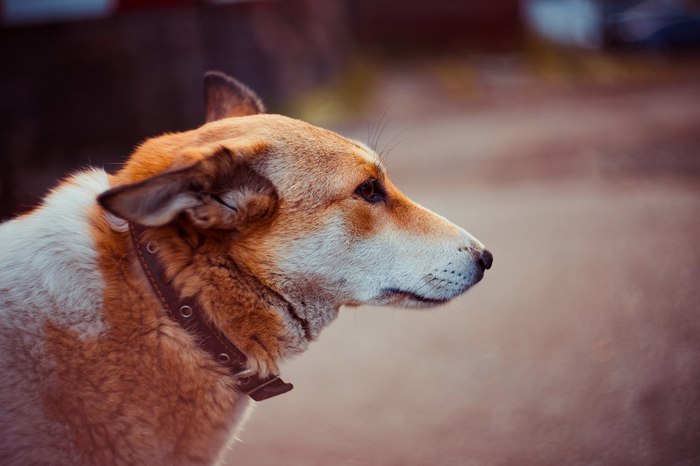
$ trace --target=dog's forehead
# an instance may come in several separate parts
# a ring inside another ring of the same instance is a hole
[[[377,155],[365,145],[356,141],[345,138],[328,130],[325,134],[314,135],[298,141],[285,141],[285,143],[274,148],[269,155],[271,161],[278,161],[282,165],[281,169],[287,171],[300,171],[326,177],[339,176],[348,176],[354,178],[358,176],[365,175],[377,177],[385,171],[383,166]]]
[[[236,152],[244,140],[247,146],[258,146],[265,149],[255,151],[251,161],[260,174],[270,179],[284,199],[307,198],[311,191],[315,199],[328,200],[352,193],[356,186],[369,177],[380,178],[385,177],[385,170],[376,153],[363,143],[344,137],[332,131],[299,120],[279,115],[261,114],[247,117],[226,119],[206,125],[200,129],[200,142],[210,145],[222,145]]]
[[[303,121],[280,115],[268,114],[260,114],[239,118],[231,118],[210,123],[198,129],[198,144],[207,144],[220,143],[225,146],[229,142],[235,145],[242,137],[251,142],[259,142],[268,146],[273,150],[267,155],[273,158],[277,157],[294,156],[302,164],[306,162],[321,163],[351,162],[354,158],[375,166],[383,172],[383,168],[378,156],[364,143],[344,137],[332,131],[312,125]]]
[[[260,129],[261,137],[269,144],[270,150],[265,156],[268,162],[274,165],[276,169],[287,172],[298,171],[326,176],[341,175],[345,172],[348,176],[360,171],[378,173],[385,171],[378,156],[365,144],[342,136],[330,130],[318,127],[302,121],[276,115],[261,115],[257,117],[264,126]]]
[[[344,137],[333,131],[326,129],[298,120],[282,117],[285,125],[271,125],[268,131],[269,139],[278,146],[285,155],[291,155],[297,158],[323,164],[328,163],[354,164],[363,163],[380,166],[379,158],[368,146],[358,141]]]
[[[364,144],[344,137],[334,132],[291,118],[270,115],[256,119],[262,126],[257,128],[261,138],[265,140],[269,150],[260,155],[258,167],[262,174],[271,180],[282,197],[289,201],[296,200],[302,203],[323,203],[351,195],[360,183],[370,177],[379,178],[384,177],[384,169],[377,155]]]

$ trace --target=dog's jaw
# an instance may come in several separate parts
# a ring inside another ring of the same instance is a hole
[[[310,343],[316,340],[323,329],[334,321],[338,315],[341,303],[337,302],[337,296],[330,292],[326,293],[320,292],[318,286],[318,281],[310,277],[304,277],[277,276],[273,274],[258,274],[248,271],[249,276],[260,285],[259,291],[266,302],[271,304],[270,309],[278,315],[283,323],[283,332],[278,337],[281,359],[286,359],[301,353],[307,349]],[[241,265],[236,267],[245,270],[250,270]],[[235,308],[230,311],[236,312]]]

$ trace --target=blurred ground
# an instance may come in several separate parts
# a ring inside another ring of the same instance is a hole
[[[524,87],[462,101],[439,91],[421,76],[401,71],[378,83],[375,106],[367,120],[337,128],[344,134],[363,140],[374,139],[372,126],[382,127],[378,149],[395,147],[386,158],[394,180],[409,196],[468,229],[493,251],[496,263],[481,284],[449,305],[430,312],[371,308],[345,309],[307,353],[283,367],[285,379],[296,384],[293,392],[258,405],[234,452],[235,465],[405,465],[580,465],[700,465],[700,126],[700,80],[695,76],[617,87],[587,86],[539,91]]]

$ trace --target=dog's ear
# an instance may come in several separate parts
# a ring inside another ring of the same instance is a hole
[[[260,99],[253,91],[243,84],[231,77],[223,73],[216,71],[210,71],[204,74],[204,88],[206,115],[206,122],[209,122],[229,117],[252,115],[261,113],[265,113],[265,108]]]
[[[198,229],[210,229],[242,230],[253,223],[270,217],[276,209],[278,197],[275,189],[270,181],[253,170],[243,157],[224,148],[214,154],[190,166],[161,174],[136,183],[116,187],[98,195],[98,201],[103,208],[117,216],[145,226],[163,226],[183,215]]]

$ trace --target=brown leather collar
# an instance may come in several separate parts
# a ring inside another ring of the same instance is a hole
[[[262,379],[255,374],[249,374],[246,365],[247,358],[240,350],[213,325],[205,317],[195,299],[191,298],[180,299],[178,294],[170,282],[166,278],[162,267],[155,254],[157,246],[155,242],[145,242],[142,234],[147,230],[138,224],[130,224],[130,234],[140,263],[158,299],[170,318],[179,323],[197,342],[200,348],[208,353],[216,361],[227,368],[237,382],[237,389],[246,394],[256,401],[261,401],[289,391],[293,388],[292,384],[284,382],[279,376],[269,376]]]

